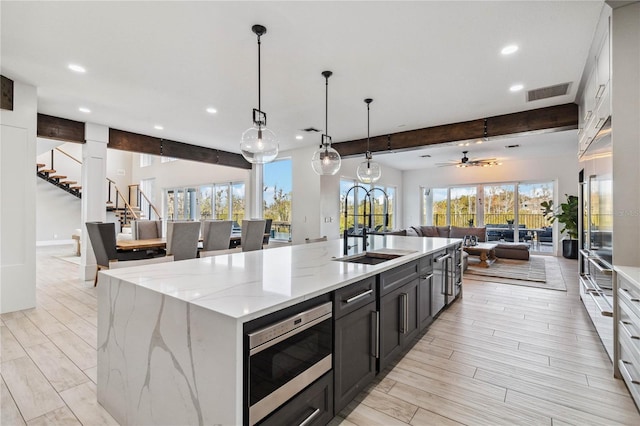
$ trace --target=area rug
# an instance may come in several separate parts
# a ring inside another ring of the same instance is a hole
[[[546,268],[547,259],[543,256],[533,256],[528,260],[499,259],[488,268],[479,267],[473,264],[473,258],[471,258],[467,269],[464,273],[469,275],[470,279],[500,283],[526,286],[565,291],[567,291],[562,278],[552,277],[552,279],[547,279]]]

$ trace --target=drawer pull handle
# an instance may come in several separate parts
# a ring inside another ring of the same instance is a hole
[[[606,275],[611,275],[612,273],[612,269],[602,265],[602,261],[598,258],[592,257],[588,257],[588,261],[595,266],[598,271]]]
[[[622,288],[624,289],[620,289],[625,293],[621,293],[625,298],[631,302],[636,302],[636,303],[640,302],[640,299],[631,297],[629,294],[629,291],[630,290]]]
[[[632,363],[624,360],[620,360],[620,362],[619,366],[622,367],[621,369],[623,373],[623,376],[628,376],[628,380],[633,384],[638,385],[640,385],[640,381],[637,380],[633,378],[626,367],[627,363],[629,365],[633,365]]]
[[[596,99],[600,99],[601,98],[606,87],[606,85],[604,84],[600,84],[598,88],[597,92],[595,96]]]
[[[589,121],[592,115],[592,111],[588,111],[585,115],[584,121],[587,122]]]
[[[604,310],[600,304],[595,297],[593,292],[590,292],[589,295],[593,300],[596,306],[600,312],[602,316],[611,317],[613,317],[613,313],[612,311]],[[594,293],[600,296],[603,295],[600,293]]]
[[[622,320],[624,321],[620,321],[620,324],[621,328],[629,338],[634,339],[640,339],[640,336],[633,335],[631,331],[627,326],[629,325],[633,325],[630,322],[626,321]]]
[[[373,289],[369,289],[369,290],[363,292],[350,298],[343,301],[343,303],[349,304],[367,296],[373,292]]]
[[[421,277],[421,279],[425,280],[429,280],[429,279],[433,278],[434,274],[433,273],[426,276]]]
[[[299,426],[307,426],[319,415],[321,411],[320,408],[316,408],[315,411],[302,422],[301,422]]]

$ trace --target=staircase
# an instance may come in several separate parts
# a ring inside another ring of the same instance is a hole
[[[108,186],[108,198],[106,204],[106,211],[114,213],[120,224],[121,229],[129,227],[132,220],[137,220],[150,217],[154,214],[161,221],[160,214],[156,208],[149,200],[145,194],[140,190],[139,185],[129,185],[127,197],[120,191],[113,180],[107,178]],[[36,163],[36,168],[37,176],[78,198],[82,198],[82,188],[76,181],[68,180],[67,176],[60,174],[53,168],[54,158],[54,151],[59,152],[70,158],[80,165],[83,163],[57,147],[56,147],[51,153],[51,167],[47,168],[46,164],[40,163]],[[144,214],[139,207],[144,198],[148,207],[148,215]],[[115,191],[115,204],[112,200],[112,195]]]
[[[77,185],[77,181],[66,180],[67,176],[57,174],[56,170],[52,169],[47,169],[45,164],[39,163],[38,162],[36,172],[37,170],[37,176],[62,189],[78,198],[81,198],[81,186]]]

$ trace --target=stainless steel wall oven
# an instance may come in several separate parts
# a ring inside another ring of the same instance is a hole
[[[288,317],[282,319],[272,318],[273,322],[253,330],[245,328],[246,374],[246,388],[245,395],[248,411],[245,411],[245,424],[255,425],[316,380],[332,369],[333,332],[332,327],[332,302],[326,302],[312,307],[303,306],[299,308],[304,310],[293,313],[287,310]]]

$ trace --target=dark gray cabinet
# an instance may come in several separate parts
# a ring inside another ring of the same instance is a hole
[[[379,347],[379,369],[382,370],[417,336],[419,329],[418,305],[419,301],[418,293],[419,279],[419,262],[415,261],[380,274],[380,291],[381,295],[379,305],[380,324]]]
[[[343,409],[376,375],[376,355],[378,348],[378,315],[376,307],[377,294],[375,277],[372,277],[336,291],[334,297],[334,374],[334,404],[336,413]]]
[[[299,425],[314,426],[326,425],[334,417],[333,400],[333,373],[329,372],[301,392],[259,424],[263,426]]]
[[[419,330],[422,331],[433,322],[433,316],[431,308],[431,295],[434,275],[433,272],[433,256],[429,255],[422,258],[419,262],[419,268],[418,299],[418,314]]]

